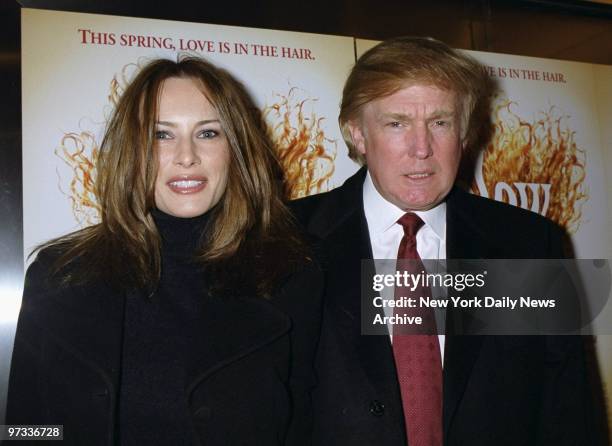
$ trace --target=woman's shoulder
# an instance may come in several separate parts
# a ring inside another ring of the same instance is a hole
[[[99,225],[95,225],[72,232],[51,240],[37,247],[30,256],[33,260],[27,269],[26,278],[52,280],[59,280],[84,266],[84,259],[91,257],[88,253],[88,249],[79,248],[83,241],[89,238],[96,232],[95,228]]]
[[[82,257],[72,255],[70,259],[65,258],[68,254],[67,248],[60,244],[54,244],[45,246],[35,252],[34,259],[27,268],[24,281],[24,299],[35,300],[53,296],[76,292],[77,288],[83,288],[85,282],[77,280],[79,272],[83,270],[84,265]]]
[[[63,254],[62,250],[56,247],[47,246],[40,249],[33,254],[34,259],[29,265],[26,272],[26,286],[31,282],[51,281],[54,279],[59,280],[53,272],[55,266]]]
[[[53,271],[58,259],[61,257],[61,253],[54,249],[47,247],[41,249],[35,253],[34,259],[28,267],[25,275],[23,292],[21,306],[20,321],[26,315],[40,315],[44,313],[48,303],[56,300],[61,294],[63,290],[62,279],[56,274]]]

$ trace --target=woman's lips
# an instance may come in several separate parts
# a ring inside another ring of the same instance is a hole
[[[204,177],[196,176],[182,176],[172,178],[166,183],[171,190],[176,193],[181,194],[190,194],[199,192],[205,188],[208,180]]]

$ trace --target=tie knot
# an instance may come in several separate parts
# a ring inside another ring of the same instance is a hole
[[[417,215],[413,213],[405,213],[397,222],[404,228],[404,234],[408,237],[415,237],[417,232],[424,223],[422,219]]]

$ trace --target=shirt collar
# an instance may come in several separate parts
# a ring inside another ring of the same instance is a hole
[[[400,217],[407,213],[388,201],[379,193],[374,184],[369,171],[365,179],[363,187],[363,197],[364,211],[370,231],[375,234],[380,234],[385,232],[394,226]],[[413,211],[422,219],[426,225],[430,227],[439,239],[444,240],[446,230],[446,204],[444,201],[433,208],[426,211]]]

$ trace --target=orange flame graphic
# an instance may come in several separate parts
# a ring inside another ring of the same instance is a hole
[[[100,214],[100,208],[96,200],[94,187],[95,183],[95,162],[99,152],[99,147],[93,134],[85,131],[80,133],[66,133],[60,143],[59,147],[55,149],[55,154],[66,163],[73,173],[69,186],[69,192],[64,192],[60,185],[60,190],[70,198],[74,217],[82,225],[90,225],[98,222]]]
[[[576,133],[568,127],[567,120],[568,116],[558,116],[555,107],[551,107],[547,112],[541,112],[541,117],[530,123],[512,111],[511,106],[518,104],[506,98],[497,99],[494,111],[495,124],[493,136],[484,153],[482,176],[488,192],[493,191],[500,182],[504,182],[517,192],[516,183],[532,183],[549,186],[549,204],[545,215],[573,234],[579,229],[582,212],[582,208],[588,197],[584,183],[586,158],[585,151],[578,148],[574,137]],[[539,188],[540,197],[528,196],[528,203],[523,203],[523,207],[529,208],[535,199],[545,202],[544,189]],[[502,195],[502,200],[508,202],[509,197]],[[473,185],[472,190],[478,194],[477,186]]]
[[[122,68],[120,73],[114,75],[114,76],[110,83],[110,91],[108,97],[110,104],[114,107],[118,104],[119,100],[125,89],[135,74],[142,68],[140,64],[134,63],[129,63]]]
[[[294,86],[287,95],[276,94],[278,101],[264,108],[263,115],[268,123],[268,134],[273,142],[282,167],[285,174],[285,194],[287,198],[294,199],[329,190],[329,181],[335,170],[334,162],[336,157],[337,145],[336,141],[326,138],[325,133],[321,125],[324,118],[318,117],[314,111],[304,112],[306,105],[317,100],[310,98],[299,100],[294,97],[297,90]]]
[[[72,177],[69,184],[69,191],[65,192],[60,185],[60,191],[69,197],[74,217],[81,226],[94,224],[99,221],[101,209],[97,202],[94,185],[96,173],[95,164],[99,151],[99,145],[93,132],[85,130],[79,133],[66,133],[54,153],[68,166],[72,173]],[[108,99],[111,107],[115,107],[134,73],[141,69],[138,64],[130,63],[123,67],[120,73],[115,75],[110,83]]]

